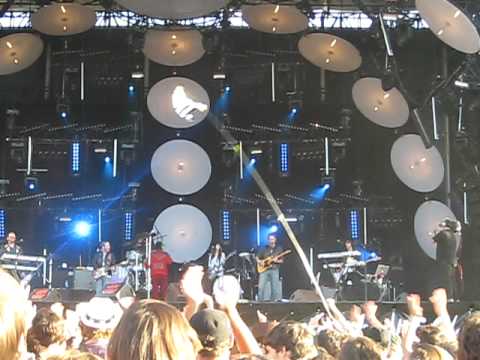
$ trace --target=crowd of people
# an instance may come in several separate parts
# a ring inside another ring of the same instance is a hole
[[[236,297],[223,296],[218,300],[205,293],[202,286],[203,268],[192,263],[184,269],[181,286],[186,299],[186,305],[180,309],[159,300],[139,300],[128,297],[115,301],[107,297],[96,297],[73,308],[57,303],[37,307],[28,301],[28,294],[12,276],[0,270],[0,359],[5,360],[42,359],[55,360],[82,359],[135,360],[174,360],[273,359],[339,359],[343,360],[370,359],[450,359],[471,360],[480,358],[480,313],[475,312],[453,319],[449,313],[446,290],[437,288],[430,299],[436,318],[428,323],[424,316],[419,295],[411,294],[407,297],[408,315],[377,316],[378,304],[367,302],[361,306],[354,305],[346,312],[341,312],[333,299],[326,299],[323,313],[317,313],[302,321],[276,321],[259,312],[257,324],[247,324],[237,309]]]

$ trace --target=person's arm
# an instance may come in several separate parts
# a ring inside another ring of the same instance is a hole
[[[435,289],[429,299],[432,304],[434,312],[437,317],[433,324],[441,329],[450,340],[456,340],[456,335],[455,330],[450,317],[447,306],[448,301],[447,297],[447,293],[445,289]]]
[[[261,348],[259,345],[250,329],[243,320],[235,306],[231,307],[225,308],[225,311],[230,320],[237,348],[240,353],[247,353],[259,355],[263,353]]]

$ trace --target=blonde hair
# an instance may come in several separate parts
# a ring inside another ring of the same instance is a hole
[[[283,347],[290,352],[291,359],[308,359],[317,356],[317,351],[314,340],[314,336],[306,324],[293,321],[285,321],[273,328],[267,336],[265,342],[266,345],[271,347],[278,351]]]
[[[362,336],[348,340],[343,344],[341,351],[339,355],[338,359],[343,360],[381,360],[382,356],[382,350],[381,346],[374,341],[366,337]]]
[[[108,359],[113,360],[195,360],[201,345],[195,332],[184,317],[176,308],[163,302],[155,300],[144,300],[132,305],[124,314],[113,334],[108,347]]]
[[[480,352],[480,312],[475,312],[466,319],[461,329],[459,336],[459,342],[458,351],[457,355],[459,360],[474,360],[478,359],[478,355]]]
[[[0,294],[0,353],[3,360],[13,360],[18,358],[20,342],[24,339],[26,332],[26,324],[25,315],[27,308],[27,300],[25,294],[16,280],[11,276],[2,270],[0,270]]]

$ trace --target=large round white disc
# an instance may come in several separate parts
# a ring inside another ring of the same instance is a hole
[[[207,15],[222,8],[227,4],[228,0],[116,0],[119,4],[128,9],[139,14],[154,17],[166,19],[181,19],[197,17]]]
[[[42,54],[44,47],[42,39],[38,36],[27,33],[18,33],[5,36],[0,38],[0,75],[12,74],[27,68],[33,64]]]
[[[300,52],[308,61],[317,66],[330,71],[339,72],[350,72],[359,68],[362,62],[362,58],[357,48],[347,41],[339,37],[333,35],[322,33],[312,33],[304,36],[298,41],[298,47]]]
[[[150,89],[147,99],[147,105],[150,112],[155,119],[164,125],[174,128],[189,128],[199,123],[205,119],[208,114],[210,106],[210,100],[208,94],[204,88],[196,82],[184,77],[170,77],[160,81]]]
[[[174,261],[178,263],[182,263],[196,260],[206,253],[210,246],[212,239],[212,227],[208,218],[202,211],[195,207],[190,205],[181,204],[172,206],[161,212],[154,222],[154,230],[163,236],[163,242],[164,250],[168,252]]]
[[[205,52],[203,45],[201,33],[197,30],[148,30],[145,36],[143,52],[149,59],[157,63],[168,66],[184,66],[193,63],[201,58]]]
[[[299,9],[294,6],[285,5],[263,4],[258,5],[246,5],[242,6],[242,14],[243,18],[250,27],[258,31],[275,34],[290,34],[299,32],[305,30],[308,26],[308,19]]]
[[[96,22],[96,15],[93,8],[74,3],[57,3],[52,5],[44,6],[31,16],[32,27],[38,31],[45,34],[57,36],[64,36],[76,34],[84,32],[94,27]]]
[[[169,192],[178,195],[189,195],[198,191],[206,185],[211,175],[211,163],[208,154],[198,145],[190,141],[184,140],[172,140],[161,145],[155,152],[151,161],[151,171],[154,179],[160,187]]]
[[[435,146],[426,149],[420,136],[415,134],[402,135],[398,140],[396,140],[391,149],[391,163],[394,171],[399,178],[405,185],[414,190],[420,192],[430,192],[436,189],[442,183],[444,176],[444,165],[443,160],[439,152]]]
[[[421,16],[429,26],[431,30],[437,37],[448,45],[457,50],[464,53],[471,54],[480,52],[480,35],[475,25],[466,14],[447,0],[416,0],[416,6]]]
[[[433,232],[445,218],[456,219],[452,211],[444,204],[438,201],[427,201],[420,205],[416,212],[414,220],[414,229],[417,241],[425,253],[432,259],[436,259],[436,245],[433,239]]]
[[[383,91],[381,80],[377,78],[363,78],[355,82],[352,90],[352,94],[354,102],[359,111],[369,120],[379,125],[389,128],[394,128],[402,126],[409,120],[409,108],[408,104],[403,96],[397,88],[393,88],[387,92]]]

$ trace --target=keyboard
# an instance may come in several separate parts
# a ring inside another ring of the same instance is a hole
[[[361,255],[360,251],[344,251],[342,252],[335,252],[318,254],[317,257],[319,259],[332,259],[339,258],[352,257],[359,256]]]

